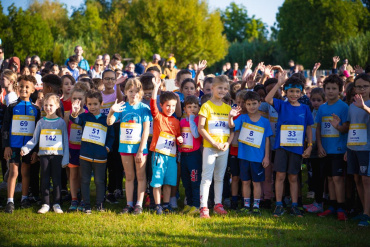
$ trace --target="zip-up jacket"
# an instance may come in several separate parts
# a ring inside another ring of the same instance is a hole
[[[5,112],[2,131],[2,138],[3,148],[7,147],[16,148],[20,148],[26,144],[32,137],[37,122],[40,118],[40,111],[38,107],[29,101],[24,101],[19,98],[16,103],[10,104],[7,108]]]
[[[112,147],[114,139],[114,131],[112,126],[107,126],[107,118],[105,115],[101,115],[98,119],[91,113],[81,113],[78,117],[74,118],[70,114],[70,120],[74,123],[82,126],[83,131],[81,143],[80,155],[80,159],[82,159],[90,162],[101,163],[106,163],[107,159],[107,155],[110,150],[112,150]],[[97,139],[97,134],[103,130],[100,127],[106,128],[106,137],[103,146],[100,142],[104,140]]]

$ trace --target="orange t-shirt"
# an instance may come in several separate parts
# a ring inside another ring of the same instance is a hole
[[[164,114],[161,112],[159,112],[157,105],[156,100],[151,99],[150,102],[150,107],[153,118],[153,134],[152,141],[150,147],[150,151],[156,152],[155,151],[156,145],[161,132],[165,132],[174,135],[176,138],[181,135],[180,124],[179,120],[172,116],[169,117]]]

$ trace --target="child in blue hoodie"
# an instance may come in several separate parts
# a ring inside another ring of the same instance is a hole
[[[94,180],[96,187],[96,203],[98,211],[104,211],[103,204],[105,192],[105,176],[107,157],[108,153],[112,148],[114,137],[114,132],[112,127],[107,125],[107,117],[99,112],[102,102],[102,96],[100,92],[91,90],[86,94],[86,105],[89,112],[78,115],[80,108],[80,103],[77,99],[72,105],[72,113],[70,116],[70,120],[76,124],[82,126],[83,130],[81,143],[80,156],[81,189],[81,191],[85,205],[84,212],[91,215],[90,192],[91,171],[94,170]]]

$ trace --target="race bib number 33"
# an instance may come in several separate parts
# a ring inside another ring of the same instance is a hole
[[[302,125],[283,125],[281,126],[280,139],[280,145],[283,146],[303,146],[303,138],[304,126]]]
[[[12,124],[12,130],[11,134],[14,135],[29,136],[33,136],[33,133],[35,129],[35,118],[34,116],[20,115],[13,115]]]
[[[98,145],[105,146],[106,137],[107,127],[102,125],[102,124],[90,122],[86,122],[82,137],[82,141],[93,143]]]

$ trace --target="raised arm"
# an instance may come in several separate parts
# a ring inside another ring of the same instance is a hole
[[[340,60],[339,56],[334,56],[333,59],[333,65],[332,72],[333,74],[337,74],[338,73],[337,64]]]
[[[284,72],[279,75],[278,82],[268,94],[265,98],[265,100],[268,104],[273,105],[273,98],[278,89],[284,84],[287,76],[287,72]]]
[[[205,60],[201,60],[203,61],[199,61],[198,66],[195,77],[195,81],[198,86],[199,86],[202,91],[203,89],[203,80],[201,83],[199,80],[199,76],[202,71],[207,67],[207,61]]]
[[[228,123],[230,128],[234,128],[235,126],[233,119],[235,117],[240,114],[241,108],[242,107],[237,106],[235,107],[233,107],[229,113],[228,118]]]
[[[124,110],[125,106],[125,102],[121,101],[122,102],[117,103],[118,99],[117,98],[115,102],[112,106],[109,111],[107,118],[107,125],[109,126],[113,125],[116,120],[116,117],[114,115],[115,112],[122,112]]]
[[[317,80],[316,73],[318,69],[321,65],[321,63],[315,63],[315,64],[312,71],[312,84],[315,85],[317,84]]]

